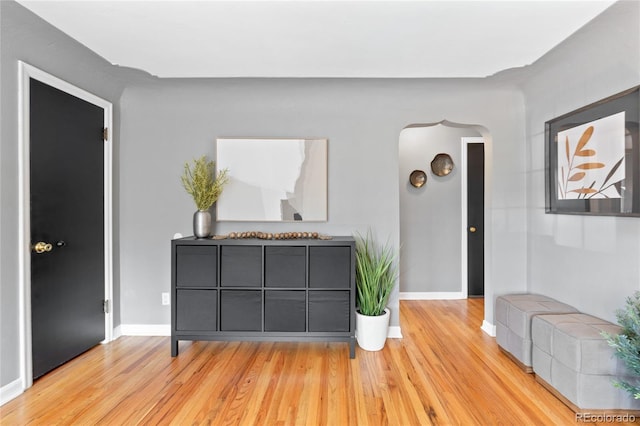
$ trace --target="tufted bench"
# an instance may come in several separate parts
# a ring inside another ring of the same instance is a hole
[[[623,362],[614,355],[614,351],[600,333],[604,331],[613,334],[620,333],[620,327],[607,321],[585,314],[576,313],[559,315],[543,315],[532,317],[532,364],[537,380],[575,411],[590,409],[612,410],[617,409],[640,410],[640,400],[635,400],[625,391],[614,387],[611,381],[625,377],[628,381],[632,373],[628,372]]]
[[[529,373],[533,372],[531,360],[531,321],[533,316],[544,314],[567,313],[578,312],[575,308],[545,296],[533,294],[511,294],[497,297],[496,302],[496,340],[501,349],[525,371]]]

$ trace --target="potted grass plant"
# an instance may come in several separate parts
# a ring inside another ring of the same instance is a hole
[[[384,347],[388,332],[390,313],[387,303],[392,291],[396,284],[397,276],[397,269],[395,263],[397,257],[391,247],[387,244],[381,246],[376,243],[369,229],[366,236],[356,235],[356,283],[357,291],[356,330],[356,337],[358,344],[362,349],[370,351],[378,351]]]
[[[193,160],[193,165],[185,163],[183,173],[181,177],[181,182],[187,193],[191,195],[196,205],[197,210],[194,214],[193,219],[193,229],[194,235],[198,238],[206,238],[211,235],[212,221],[211,214],[209,210],[218,199],[222,193],[224,186],[228,181],[228,170],[224,169],[220,171],[216,177],[215,172],[215,162],[207,160],[206,156],[201,157]]]

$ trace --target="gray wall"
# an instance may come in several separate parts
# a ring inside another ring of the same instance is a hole
[[[405,128],[400,135],[399,155],[400,181],[400,241],[401,245],[400,266],[400,292],[461,292],[462,280],[460,270],[461,265],[462,211],[461,193],[462,189],[462,137],[481,136],[474,129],[453,127],[442,124],[433,126]],[[439,177],[432,173],[430,166],[432,159],[439,153],[450,154],[455,166],[452,172],[447,176]],[[427,183],[420,188],[413,187],[409,181],[409,174],[416,169],[423,170],[427,175]]]
[[[119,76],[120,71],[86,48],[54,28],[13,1],[0,1],[0,31],[1,95],[0,196],[1,213],[0,232],[2,236],[0,243],[0,387],[18,379],[19,373],[18,297],[19,293],[18,246],[18,76],[18,59],[25,62],[114,103],[114,119],[117,123],[119,114],[118,101],[124,85]],[[118,288],[116,279],[114,290],[117,296]],[[117,142],[117,131],[114,136]]]
[[[177,232],[190,236],[193,204],[178,182],[183,162],[204,154],[215,155],[215,137],[245,136],[252,137],[325,137],[329,139],[329,221],[321,224],[219,223],[217,233],[255,229],[269,231],[310,229],[333,235],[347,235],[373,228],[379,239],[399,247],[399,140],[401,131],[409,124],[441,121],[445,118],[453,122],[480,124],[490,130],[489,155],[501,166],[489,181],[490,197],[488,221],[495,231],[487,240],[487,258],[501,268],[487,267],[490,286],[494,291],[525,290],[524,143],[524,103],[519,91],[492,80],[263,79],[177,80],[151,80],[147,83],[128,86],[122,97],[120,186],[122,324],[168,324],[170,319],[169,308],[160,305],[160,293],[170,289],[169,239]],[[397,291],[392,301],[392,325],[399,324]],[[486,318],[492,323],[493,316],[491,293],[488,293]]]
[[[528,160],[527,166],[528,220],[528,266],[527,277],[530,291],[546,294],[568,303],[586,312],[615,322],[614,310],[623,306],[625,298],[640,288],[640,218],[626,218],[555,215],[545,214],[544,161],[545,121],[640,84],[640,1],[618,2],[592,22],[532,66],[529,72],[530,77],[523,86],[527,108],[526,115]]]

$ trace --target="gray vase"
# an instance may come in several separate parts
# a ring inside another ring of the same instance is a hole
[[[207,238],[211,235],[212,221],[211,215],[209,211],[201,211],[199,210],[194,213],[193,220],[193,228],[194,236],[198,238]]]

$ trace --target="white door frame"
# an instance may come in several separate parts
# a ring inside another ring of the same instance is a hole
[[[102,343],[110,342],[113,337],[113,310],[111,306],[113,298],[113,287],[112,264],[113,260],[112,241],[112,104],[105,100],[19,60],[18,68],[19,88],[19,139],[18,143],[19,153],[19,207],[19,296],[20,376],[23,390],[29,388],[33,383],[32,360],[31,305],[31,275],[30,192],[30,78],[35,79],[104,109],[104,127],[109,129],[104,146],[104,239],[105,289],[104,296],[109,306],[108,312],[105,316],[105,339]]]
[[[467,166],[468,162],[467,149],[467,144],[478,143],[484,143],[484,137],[461,137],[461,163],[460,167],[461,173],[461,209],[462,213],[461,224],[461,273],[461,293],[464,299],[468,298],[468,237],[467,233],[468,221],[468,203],[467,199],[468,191],[468,175]],[[487,227],[483,224],[484,230]]]

